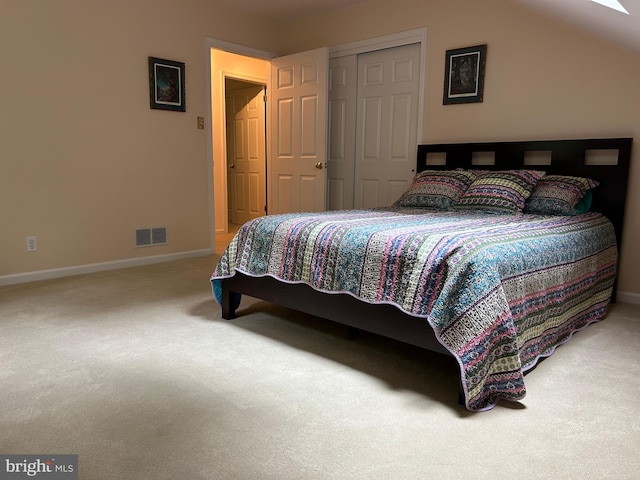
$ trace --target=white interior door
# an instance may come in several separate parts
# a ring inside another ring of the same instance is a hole
[[[269,213],[281,213],[311,211],[321,211],[326,209],[327,118],[328,88],[328,48],[323,48],[273,59],[271,69],[271,82],[268,98],[270,115],[269,140],[270,192]]]
[[[417,120],[419,96],[420,48],[418,43],[359,55],[358,60],[358,85],[357,102],[359,114],[356,133],[355,191],[354,204],[355,208],[368,208],[392,205],[408,187],[414,175],[417,144]]]
[[[265,214],[266,198],[266,166],[264,86],[256,85],[251,87],[228,90],[226,94],[227,122],[227,160],[229,211],[230,223],[241,224]]]
[[[331,59],[329,63],[329,137],[327,198],[329,210],[352,209],[354,204],[355,163],[356,148],[355,143],[357,80],[357,55],[348,55]]]

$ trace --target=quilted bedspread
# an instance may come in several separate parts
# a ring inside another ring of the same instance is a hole
[[[573,333],[604,317],[610,300],[616,272],[617,250],[613,225],[598,212],[564,217],[519,214],[501,215],[470,212],[442,212],[413,209],[392,208],[265,216],[249,222],[242,227],[223,255],[211,278],[215,291],[216,282],[239,271],[251,276],[272,276],[288,283],[303,282],[322,292],[347,293],[369,303],[391,303],[411,315],[423,318],[431,326],[440,342],[459,362],[467,409],[474,411],[489,409],[502,399],[516,401],[526,396],[523,373],[571,337]]]

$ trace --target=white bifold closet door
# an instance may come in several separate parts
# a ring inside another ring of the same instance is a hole
[[[417,140],[420,58],[420,44],[411,44],[362,54],[339,57],[330,60],[329,123],[330,134],[328,172],[328,209],[372,208],[392,205],[408,187],[415,173]]]

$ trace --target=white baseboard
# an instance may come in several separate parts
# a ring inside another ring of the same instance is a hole
[[[50,279],[104,271],[147,265],[166,262],[183,259],[211,255],[214,253],[212,249],[202,249],[193,251],[178,253],[152,256],[98,263],[30,272],[0,276],[0,286],[17,284]]]
[[[618,291],[616,294],[616,301],[620,303],[640,304],[640,294],[636,293]]]

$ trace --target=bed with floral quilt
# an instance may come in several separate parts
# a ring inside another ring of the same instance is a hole
[[[520,401],[526,394],[524,373],[586,326],[604,318],[614,294],[623,203],[602,208],[602,196],[615,204],[622,184],[611,172],[628,167],[631,139],[601,139],[573,145],[582,154],[571,170],[553,165],[527,165],[513,149],[514,143],[471,144],[463,151],[459,144],[421,146],[417,174],[405,193],[391,207],[370,209],[269,215],[244,224],[222,256],[211,278],[214,294],[222,306],[224,318],[233,318],[243,293],[449,355],[455,359],[460,369],[460,400],[470,412],[488,410],[501,400]],[[583,168],[585,153],[597,148],[617,152],[617,165],[599,176],[602,165]],[[548,143],[518,142],[521,153],[560,146],[567,149],[566,140]],[[473,165],[473,151],[494,151],[494,165]],[[428,166],[427,151],[449,151],[446,165]]]

